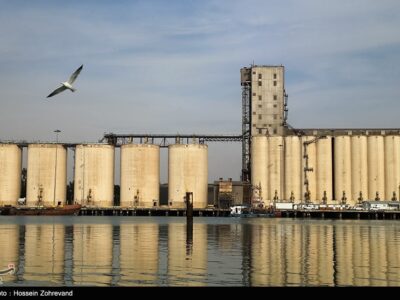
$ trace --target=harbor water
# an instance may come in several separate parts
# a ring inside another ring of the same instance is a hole
[[[400,222],[395,220],[326,220],[274,218],[239,218],[201,217],[195,218],[192,229],[186,225],[186,217],[84,217],[29,217],[1,216],[0,221],[0,270],[6,269],[12,263],[16,269],[14,274],[0,275],[3,286],[400,286]]]

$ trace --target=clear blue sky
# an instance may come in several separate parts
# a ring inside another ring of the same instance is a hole
[[[42,1],[0,1],[0,139],[54,140],[53,130],[61,129],[60,139],[64,141],[98,141],[104,132],[127,133],[241,133],[241,111],[240,68],[252,64],[283,64],[286,69],[286,90],[289,95],[289,123],[295,127],[400,127],[400,1],[325,1],[321,0],[289,1]],[[220,177],[240,178],[240,144],[210,144],[210,180]],[[82,64],[84,68],[75,85],[77,93],[66,91],[48,100],[46,96]]]

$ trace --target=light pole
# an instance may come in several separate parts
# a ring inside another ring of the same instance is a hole
[[[58,143],[58,135],[61,131],[57,129],[53,131],[56,133],[56,143]]]
[[[56,133],[56,141],[55,162],[55,166],[54,183],[54,191],[53,196],[54,194],[53,201],[53,206],[55,206],[56,202],[56,194],[57,172],[57,159],[58,141],[58,135],[61,131],[57,129],[53,132]]]

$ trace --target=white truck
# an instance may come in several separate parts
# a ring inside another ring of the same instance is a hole
[[[293,210],[293,203],[291,202],[275,202],[275,209],[278,210]]]

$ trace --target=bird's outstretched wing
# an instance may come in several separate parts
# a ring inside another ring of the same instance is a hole
[[[51,97],[59,93],[60,93],[66,89],[66,87],[64,86],[62,86],[60,87],[55,90],[50,94],[46,97],[48,98]]]
[[[81,71],[83,67],[83,65],[81,65],[70,77],[68,81],[68,83],[72,85],[72,84],[76,79]]]

